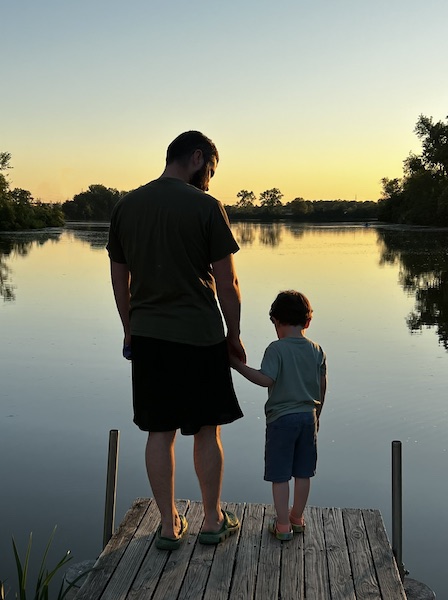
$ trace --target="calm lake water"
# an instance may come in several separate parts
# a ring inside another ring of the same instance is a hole
[[[401,230],[381,227],[235,223],[232,227],[241,248],[235,258],[243,296],[242,333],[250,364],[258,368],[265,348],[276,334],[268,317],[269,305],[280,289],[297,288],[309,297],[315,311],[308,335],[322,345],[328,356],[329,388],[320,428],[318,473],[312,484],[310,505],[380,508],[391,538],[391,441],[403,441],[403,559],[411,577],[430,585],[441,599],[447,597],[448,582],[446,559],[448,476],[448,231]],[[117,504],[117,523],[136,497],[150,495],[143,459],[146,436],[131,423],[130,364],[121,357],[121,327],[112,298],[106,250],[107,226],[78,225],[35,233],[0,234],[0,450],[0,578],[16,581],[10,540],[13,534],[23,553],[29,532],[33,531],[36,560],[54,526],[58,526],[50,563],[70,548],[75,562],[96,557],[101,551],[108,436],[109,429],[121,430]],[[263,481],[264,404],[266,392],[235,375],[234,380],[245,418],[222,429],[226,460],[223,500],[271,503],[270,485]],[[191,459],[192,439],[178,436],[176,497],[200,499]]]

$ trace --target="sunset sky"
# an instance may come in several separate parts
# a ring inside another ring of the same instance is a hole
[[[222,158],[209,192],[230,205],[240,189],[253,190],[256,195],[274,186],[282,190],[284,203],[300,196],[309,199],[379,199],[382,177],[401,177],[403,161],[411,151],[420,152],[420,143],[412,131],[420,113],[443,121],[448,113],[448,79],[446,75],[448,4],[445,0],[307,0],[224,0],[217,2],[173,0],[19,0],[1,3],[2,86],[0,96],[0,150],[12,153],[11,186],[30,190],[34,197],[47,201],[64,201],[95,183],[122,190],[130,190],[158,176],[163,169],[166,147],[175,136],[188,129],[199,129],[214,140]]]

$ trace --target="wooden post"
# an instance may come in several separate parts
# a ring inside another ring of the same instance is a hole
[[[103,538],[103,548],[105,547],[112,536],[114,532],[115,511],[116,493],[116,487],[118,464],[119,436],[119,430],[110,430],[109,435],[108,461],[107,472],[105,507]]]
[[[392,549],[400,575],[402,582],[406,573],[402,560],[402,446],[400,441],[393,441],[392,444]]]

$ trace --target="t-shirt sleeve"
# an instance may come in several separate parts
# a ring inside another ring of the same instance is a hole
[[[320,368],[320,372],[321,376],[325,376],[327,373],[327,369],[326,356],[325,352],[321,349],[322,360],[321,361]]]
[[[109,229],[108,244],[107,242],[106,248],[108,252],[109,258],[114,262],[126,264],[126,259],[124,255],[123,249],[119,240],[116,229],[116,223],[115,212],[113,212]]]
[[[280,357],[273,344],[270,344],[266,349],[262,361],[260,371],[265,375],[276,381],[280,368]]]
[[[217,200],[215,205],[212,211],[209,223],[209,257],[210,263],[218,261],[229,255],[237,252],[239,247],[231,232],[229,220],[226,212],[222,204]]]

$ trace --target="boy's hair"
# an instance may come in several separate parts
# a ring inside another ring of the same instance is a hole
[[[309,301],[306,296],[299,292],[294,290],[281,291],[272,304],[270,309],[269,316],[278,320],[281,324],[286,325],[296,326],[300,325],[304,326],[312,317],[313,310]]]
[[[199,149],[202,151],[206,163],[210,162],[213,156],[216,158],[217,163],[219,160],[219,155],[215,144],[207,137],[199,131],[188,131],[181,134],[171,142],[167,149],[166,162],[168,164],[175,162],[186,163],[194,152]]]

